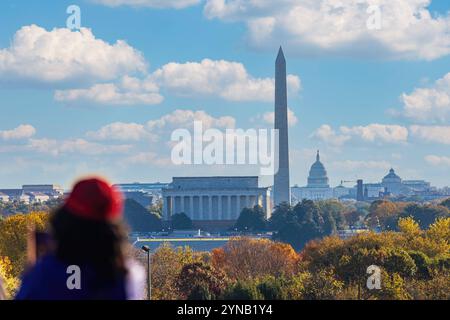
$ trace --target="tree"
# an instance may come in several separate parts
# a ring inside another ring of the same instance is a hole
[[[158,231],[162,229],[162,225],[160,216],[150,212],[144,207],[136,201],[132,199],[128,199],[125,201],[124,212],[124,217],[133,232],[143,232]]]
[[[299,257],[290,245],[263,239],[235,238],[226,243],[223,248],[213,250],[211,254],[212,265],[215,269],[224,271],[229,279],[234,280],[242,280],[255,279],[270,275],[274,276],[291,275],[295,273],[298,265]]]
[[[308,242],[314,239],[321,238],[324,236],[332,234],[336,231],[336,221],[330,208],[326,209],[325,213],[322,212],[319,206],[310,200],[304,200],[298,203],[293,209],[287,212],[283,222],[280,218],[277,224],[279,227],[278,231],[274,235],[274,239],[282,241],[291,244],[295,249],[299,250]]]
[[[415,237],[421,234],[421,230],[419,225],[413,218],[409,217],[405,218],[400,218],[398,222],[398,227],[400,232],[402,232],[409,237]]]
[[[318,201],[317,204],[318,207],[323,216],[329,216],[333,218],[329,223],[335,227],[328,233],[330,234],[336,230],[336,228],[341,228],[345,227],[346,223],[345,218],[345,214],[350,210],[340,202],[336,200],[324,200],[322,201]]]
[[[445,207],[450,210],[450,198],[448,198],[442,202],[441,203],[440,205]]]
[[[19,281],[18,277],[14,275],[13,265],[12,264],[8,257],[0,257],[0,284],[3,282],[5,292],[1,292],[2,288],[0,285],[0,301],[3,294],[7,299],[12,298],[15,294],[17,290],[19,285]]]
[[[180,213],[172,216],[171,225],[172,223],[172,229],[177,230],[188,230],[193,228],[192,220],[184,213]]]
[[[337,298],[341,292],[345,284],[342,281],[336,280],[334,273],[330,270],[325,269],[315,273],[308,273],[304,281],[304,286],[302,294],[303,298],[307,300],[332,300]]]
[[[376,200],[370,205],[369,209],[369,213],[366,219],[368,225],[372,227],[376,227],[380,224],[384,229],[388,229],[389,225],[388,226],[387,221],[392,217],[397,217],[403,209],[404,205],[403,203],[395,203],[390,201],[384,200]]]
[[[43,231],[47,229],[48,223],[48,214],[41,212],[33,212],[28,214],[19,214],[8,217],[0,221],[0,257],[7,257],[12,265],[11,275],[15,277],[19,276],[25,268],[27,249],[27,238],[31,227],[39,231]]]
[[[258,300],[262,298],[260,293],[257,288],[255,282],[250,280],[245,281],[238,281],[233,285],[228,288],[223,296],[225,300]]]
[[[19,214],[27,214],[33,212],[52,212],[63,204],[64,198],[62,197],[50,199],[44,202],[39,202],[27,203],[19,201],[4,202],[0,201],[0,215],[7,216]]]
[[[241,213],[235,225],[235,229],[242,231],[262,231],[266,229],[266,225],[265,214],[263,208],[259,206],[254,206],[254,208],[244,208]]]
[[[427,237],[428,237],[436,241],[445,241],[450,244],[450,217],[446,218],[439,218],[432,224],[431,224],[426,232]]]
[[[152,256],[151,264],[152,276],[152,298],[158,300],[176,300],[180,298],[180,294],[177,288],[177,281],[180,273],[185,265],[191,264],[197,262],[203,261],[203,257],[201,255],[194,252],[188,247],[175,249],[169,245],[165,244],[156,250]],[[146,258],[140,254],[139,257],[143,264],[146,264]]]
[[[422,230],[428,229],[428,227],[432,224],[439,218],[450,217],[450,210],[443,206],[426,205],[422,206],[417,204],[411,204],[406,207],[400,215],[399,218],[407,217],[411,217],[418,222]]]
[[[161,217],[162,217],[163,213],[163,202],[162,200],[158,200],[156,203],[151,206],[150,207],[149,211],[155,215]]]
[[[283,300],[287,299],[287,293],[283,283],[282,278],[266,277],[265,279],[261,280],[257,286],[259,292],[264,300]]]
[[[303,231],[302,227],[298,222],[294,221],[289,221],[282,225],[276,234],[274,234],[274,240],[279,240],[283,242],[288,243],[295,249],[297,250],[301,249],[304,245],[306,241],[302,235],[302,231]]]
[[[182,297],[192,300],[208,300],[215,299],[221,296],[227,286],[227,280],[224,273],[213,268],[210,265],[203,262],[196,262],[184,265],[180,273],[177,278],[177,287]]]
[[[417,275],[419,279],[429,279],[430,275],[430,270],[431,260],[427,255],[420,251],[409,251],[408,253],[411,258],[412,258],[417,269]]]
[[[269,221],[269,226],[271,230],[280,230],[286,222],[287,223],[292,217],[292,207],[288,204],[284,202],[275,207],[274,212],[273,212]]]

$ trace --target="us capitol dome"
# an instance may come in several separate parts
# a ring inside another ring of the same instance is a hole
[[[321,152],[317,151],[316,160],[312,165],[310,169],[309,174],[307,181],[307,186],[303,187],[298,187],[296,186],[291,189],[292,191],[293,203],[300,201],[303,199],[317,200],[321,200],[330,199],[335,197],[333,189],[329,185],[329,179],[324,165],[320,160],[320,153]]]
[[[321,152],[317,151],[316,161],[311,167],[309,174],[307,186],[309,188],[329,188],[329,180],[327,174],[327,172],[324,166],[320,160],[320,153]]]

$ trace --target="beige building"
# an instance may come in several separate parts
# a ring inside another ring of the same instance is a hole
[[[258,187],[258,177],[236,177],[226,176],[224,177],[174,177],[172,182],[167,189],[163,189],[162,193],[163,201],[163,220],[170,221],[173,214],[184,213],[191,218],[196,226],[206,228],[231,226],[238,218],[243,208],[251,208],[257,205],[261,206],[266,214],[266,219],[270,217],[271,212],[270,189]]]

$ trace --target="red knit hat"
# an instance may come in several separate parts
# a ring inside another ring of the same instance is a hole
[[[86,219],[100,221],[110,221],[121,217],[123,209],[123,197],[120,191],[115,187],[100,178],[91,178],[77,182],[70,195],[65,202],[64,207],[73,214]]]

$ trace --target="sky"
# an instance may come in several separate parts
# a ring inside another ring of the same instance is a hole
[[[450,3],[446,0],[281,0],[276,2],[267,0],[86,0],[82,1],[2,0],[0,6],[0,188],[13,188],[32,183],[58,183],[68,188],[78,177],[90,174],[102,174],[115,183],[138,182],[170,182],[173,176],[220,175],[258,175],[258,168],[250,165],[175,165],[171,159],[171,133],[177,129],[191,129],[194,121],[202,121],[205,128],[216,128],[223,131],[230,128],[273,128],[274,92],[274,63],[280,44],[287,59],[291,185],[305,186],[309,169],[319,148],[332,186],[338,185],[341,180],[379,182],[392,166],[403,179],[424,179],[439,187],[450,185]],[[69,9],[71,5],[79,6],[80,20]],[[67,19],[72,23],[80,21],[80,28],[68,29]],[[262,176],[261,185],[271,185],[270,177]]]

